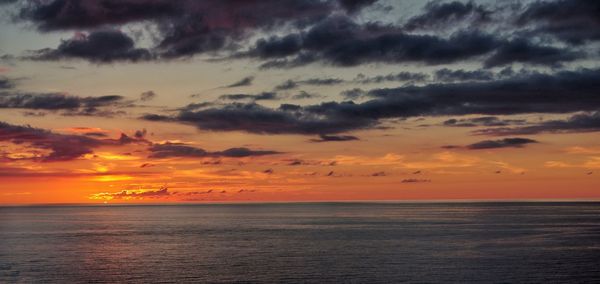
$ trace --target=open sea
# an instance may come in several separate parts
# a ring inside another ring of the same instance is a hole
[[[313,203],[126,206],[52,206],[0,207],[0,283],[179,283],[183,282],[336,283],[458,282],[515,283],[600,283],[600,203],[501,202],[497,203]]]

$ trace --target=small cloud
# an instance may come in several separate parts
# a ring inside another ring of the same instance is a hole
[[[339,142],[348,141],[359,140],[359,138],[354,136],[346,135],[329,135],[321,134],[319,139],[310,139],[311,142]]]
[[[106,200],[104,201],[113,200],[139,200],[147,198],[150,199],[154,199],[167,198],[178,193],[168,191],[168,188],[163,186],[158,190],[123,190],[119,192],[110,193],[106,192],[98,193],[90,195],[88,199],[99,200]]]
[[[421,179],[407,178],[409,179],[404,179],[400,182],[405,183],[427,183],[432,181],[428,179]]]
[[[506,139],[494,140],[487,140],[479,142],[466,146],[467,149],[474,150],[485,149],[506,148],[519,148],[523,147],[528,144],[534,143],[538,143],[538,141],[532,139],[522,138],[504,138]]]
[[[233,88],[237,87],[248,86],[252,85],[253,79],[254,81],[254,76],[247,76],[238,81],[224,87],[227,88]]]
[[[153,99],[157,96],[155,92],[151,91],[147,91],[140,94],[140,100],[143,101],[149,101]]]

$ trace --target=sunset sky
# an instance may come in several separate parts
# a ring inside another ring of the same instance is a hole
[[[600,199],[600,0],[492,1],[260,0],[50,0],[32,1],[0,0],[0,204],[67,203],[388,200]]]

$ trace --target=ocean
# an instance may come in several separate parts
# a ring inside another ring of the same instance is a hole
[[[305,283],[382,283],[427,282],[543,283],[548,282],[575,283],[600,283],[600,203],[584,202],[490,202],[486,203],[296,203],[250,204],[99,206],[46,206],[0,207],[0,283],[204,283],[208,282]]]

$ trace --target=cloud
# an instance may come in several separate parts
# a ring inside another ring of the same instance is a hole
[[[192,0],[172,1],[168,0],[55,0],[34,2],[18,6],[20,10],[16,18],[33,23],[41,31],[89,30],[97,31],[108,26],[119,26],[138,23],[151,26],[154,30],[155,44],[149,50],[135,48],[121,37],[118,44],[109,45],[115,52],[107,50],[109,54],[101,52],[94,43],[88,46],[96,52],[81,54],[79,49],[75,52],[63,45],[55,50],[41,53],[39,59],[69,58],[74,56],[99,63],[106,63],[121,60],[136,61],[149,58],[147,51],[151,50],[152,58],[166,59],[187,57],[207,52],[211,52],[234,47],[258,30],[266,30],[281,26],[310,23],[334,13],[354,13],[374,2],[370,1],[344,0],[339,1],[333,0],[320,1],[316,0],[283,1],[273,0],[251,0],[247,1],[227,0],[198,1]]]
[[[499,136],[508,135],[529,135],[543,133],[564,133],[587,132],[593,132],[600,131],[600,112],[596,111],[596,112],[577,114],[570,117],[564,120],[552,120],[539,123],[535,125],[518,127],[508,127],[490,128],[473,131],[474,134],[485,135],[495,135]]]
[[[111,193],[105,192],[93,194],[89,196],[89,199],[102,200],[138,200],[147,198],[150,199],[163,198],[171,196],[177,194],[176,192],[170,192],[167,187],[163,187],[157,190],[123,190],[119,192]]]
[[[492,72],[485,70],[479,70],[467,71],[462,69],[456,70],[451,70],[447,68],[443,68],[435,72],[435,80],[443,82],[468,81],[488,81],[494,79],[494,75]]]
[[[521,148],[528,144],[534,143],[538,143],[538,141],[532,139],[522,138],[504,138],[506,139],[494,140],[488,140],[482,141],[466,146],[467,149],[474,150],[485,149],[506,148]]]
[[[445,3],[435,1],[431,1],[425,5],[423,14],[410,18],[404,26],[405,29],[410,30],[418,30],[441,29],[454,26],[459,22],[466,20],[476,23],[482,23],[488,21],[492,11],[488,10],[483,5],[477,5],[472,2],[463,3],[463,2],[456,1]]]
[[[274,87],[276,88],[273,89],[278,90],[289,90],[294,89],[298,87],[298,83],[292,80],[286,80],[286,81]]]
[[[153,99],[157,96],[155,92],[151,91],[147,91],[140,94],[140,100],[143,101],[149,101]]]
[[[534,73],[517,75],[509,78],[483,82],[466,82],[442,84],[437,83],[423,86],[408,86],[396,88],[376,89],[369,91],[369,96],[384,99],[368,103],[373,105],[385,103],[387,113],[379,106],[381,112],[380,117],[406,117],[418,115],[437,115],[482,114],[494,115],[507,114],[540,113],[565,113],[586,110],[594,110],[600,107],[600,97],[597,92],[600,69],[580,69],[576,71],[561,71],[554,74]]]
[[[373,0],[300,0],[296,1],[260,0],[239,1],[235,0],[181,1],[159,0],[52,0],[28,2],[16,6],[15,19],[32,23],[40,32],[77,31],[73,38],[65,40],[56,48],[41,49],[32,53],[28,58],[42,60],[81,59],[96,63],[109,63],[121,61],[167,60],[185,58],[200,54],[207,54],[214,58],[239,58],[248,57],[262,60],[261,68],[291,68],[315,62],[338,66],[351,66],[374,63],[415,63],[433,65],[480,59],[485,56],[491,56],[485,62],[486,67],[520,63],[555,67],[590,55],[576,51],[570,46],[559,48],[555,41],[538,35],[549,35],[572,44],[581,44],[600,38],[596,12],[598,4],[586,0],[533,2],[527,5],[495,5],[456,1],[450,2],[432,1],[427,4],[422,14],[409,18],[405,24],[390,23],[383,19],[373,19],[371,13],[357,14],[365,7],[382,7]],[[118,29],[133,24],[141,25],[151,33],[151,46],[140,48],[132,38]],[[262,34],[264,38],[254,39]]]
[[[301,85],[325,86],[337,85],[345,82],[346,81],[338,78],[309,78],[311,79],[299,80],[288,80],[278,85],[273,89],[278,90],[289,90],[294,89]]]
[[[355,66],[360,64],[377,62],[390,63],[417,62],[431,65],[449,63],[472,58],[492,52],[501,42],[490,35],[475,31],[465,31],[456,33],[447,38],[430,35],[408,34],[397,28],[391,28],[374,24],[360,25],[345,17],[331,17],[317,24],[303,34],[291,34],[280,37],[273,37],[258,40],[253,48],[244,55],[266,59],[274,59],[279,61],[266,62],[262,67],[293,67],[307,64],[319,60],[326,63],[338,66]],[[288,59],[292,55],[297,57]]]
[[[254,76],[247,76],[249,77],[245,77],[238,81],[226,86],[226,88],[233,88],[237,87],[248,86],[252,85],[253,79],[254,81]]]
[[[516,23],[521,27],[525,27],[533,25],[534,33],[542,33],[550,35],[569,43],[579,45],[591,41],[596,41],[600,39],[600,22],[598,16],[598,12],[600,5],[599,1],[587,0],[556,0],[554,1],[536,1],[527,6],[521,14],[517,17]]]
[[[176,143],[166,143],[164,144],[156,144],[152,145],[149,149],[150,153],[149,158],[160,158],[183,157],[208,157],[208,152],[203,149],[185,145]]]
[[[79,115],[110,116],[122,113],[115,110],[115,108],[129,106],[128,102],[124,101],[124,97],[116,95],[110,95],[95,97],[83,97],[75,96],[63,93],[27,93],[16,91],[11,91],[7,92],[0,92],[0,108],[32,109],[37,110],[64,111],[62,115]]]
[[[247,148],[241,147],[237,148],[231,148],[220,152],[216,152],[212,155],[222,157],[231,157],[238,158],[256,156],[261,156],[268,155],[279,154],[282,152],[263,150],[252,150]]]
[[[360,88],[352,88],[354,89],[345,90],[340,93],[341,96],[347,99],[352,100],[360,98],[366,95],[367,93],[366,91]]]
[[[321,134],[318,139],[312,139],[309,141],[314,142],[339,142],[348,141],[359,140],[359,138],[355,136],[347,135],[329,135]]]
[[[597,91],[600,80],[600,69],[581,69],[576,71],[563,71],[552,74],[536,73],[520,74],[510,78],[481,82],[438,83],[421,86],[412,85],[395,88],[372,89],[364,94],[374,99],[358,103],[352,101],[334,102],[323,102],[319,104],[302,106],[287,104],[283,104],[278,108],[269,108],[253,103],[246,104],[236,103],[198,110],[181,110],[176,116],[147,115],[142,118],[149,120],[171,121],[194,125],[201,129],[217,131],[243,131],[262,134],[332,134],[380,126],[381,121],[385,119],[421,116],[456,115],[482,114],[487,115],[503,115],[537,113],[567,113],[579,111],[592,111],[600,108],[600,97]]]
[[[351,13],[353,13],[357,12],[366,7],[369,6],[378,1],[379,0],[340,0],[339,2],[342,7],[346,10]]]
[[[256,101],[265,100],[276,100],[279,98],[275,92],[262,92],[262,93],[254,95],[250,94],[228,94],[222,95],[218,98],[224,100],[229,100],[233,101],[244,100]]]
[[[320,97],[320,95],[312,93],[309,93],[305,91],[300,91],[299,93],[292,96],[291,95],[291,99],[297,100],[306,99],[316,98]]]
[[[136,48],[133,39],[122,32],[117,30],[98,30],[88,34],[78,33],[72,38],[67,40],[63,40],[59,46],[55,49],[48,48],[32,51],[30,55],[25,57],[26,59],[41,60],[83,59],[96,63],[110,63],[116,61],[129,61],[134,62],[152,59],[153,55],[146,49],[140,48]]]
[[[195,125],[201,129],[217,131],[237,131],[235,130],[264,134],[282,134],[286,133],[305,134],[319,134],[336,133],[370,126],[375,123],[370,119],[363,119],[359,118],[350,120],[343,116],[329,115],[320,115],[316,113],[308,112],[301,108],[294,112],[292,105],[282,105],[283,108],[277,109],[271,109],[253,103],[249,104],[244,104],[234,103],[218,108],[212,108],[195,111],[182,111],[174,118],[150,116],[144,116],[145,119],[156,120],[171,120]]]
[[[241,147],[239,148],[231,148],[223,151],[213,152],[209,152],[203,149],[179,143],[166,143],[162,144],[154,144],[149,149],[150,153],[149,158],[161,158],[184,157],[196,158],[213,157],[220,157],[239,158],[269,155],[278,154],[281,152],[262,150],[253,150]]]
[[[148,144],[148,141],[142,138],[132,138],[122,133],[119,139],[99,139],[89,135],[83,135],[61,134],[29,126],[20,126],[9,124],[4,122],[0,122],[0,141],[6,141],[18,145],[24,145],[34,149],[32,159],[37,161],[46,162],[68,161],[76,159],[88,154],[92,154],[94,149],[103,146],[115,146],[136,143]],[[48,154],[43,152],[48,150]]]
[[[496,126],[519,125],[527,123],[525,120],[517,119],[501,119],[497,117],[491,116],[487,116],[483,117],[479,117],[460,119],[454,119],[456,118],[449,119],[443,122],[443,126],[462,127],[467,127],[488,126]]]
[[[14,87],[14,83],[13,80],[7,78],[2,76],[0,76],[0,90],[5,89],[10,89]]]
[[[94,148],[101,146],[103,142],[99,140],[85,136],[57,134],[52,132],[28,126],[18,126],[9,124],[4,122],[0,122],[0,141],[7,141],[17,145],[24,144],[28,144],[35,149],[48,150],[49,154],[39,154],[36,159],[45,162],[67,161],[82,157],[83,155],[92,153]]]
[[[404,179],[400,182],[403,183],[427,183],[432,181],[428,179],[423,179],[407,178],[409,179]]]
[[[416,73],[403,71],[398,73],[392,73],[385,75],[381,75],[370,77],[368,77],[363,74],[358,74],[356,78],[352,81],[363,84],[377,83],[398,81],[399,82],[422,82],[428,79],[429,75],[422,73]]]
[[[495,53],[484,62],[484,66],[488,68],[493,67],[511,64],[516,62],[527,63],[534,65],[543,65],[555,67],[559,67],[562,63],[576,60],[584,57],[584,54],[564,48],[559,48],[551,46],[546,46],[536,45],[525,39],[521,38],[504,43],[500,46]]]

